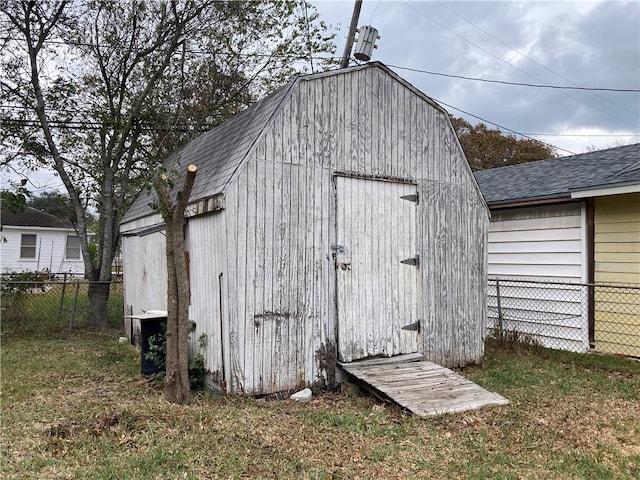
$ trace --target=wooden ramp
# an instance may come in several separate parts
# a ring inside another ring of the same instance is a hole
[[[455,413],[482,408],[491,405],[505,405],[510,402],[498,394],[490,392],[453,371],[431,362],[421,360],[422,356],[417,354],[386,358],[379,358],[339,364],[342,369],[354,377],[359,384],[381,398],[390,401],[419,416],[425,417],[448,413]]]

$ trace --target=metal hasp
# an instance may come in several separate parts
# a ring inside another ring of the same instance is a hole
[[[419,196],[417,192],[416,194],[401,196],[400,198],[405,200],[415,202],[417,205],[419,202]]]
[[[418,333],[418,335],[421,331],[420,320],[417,320],[417,321],[407,325],[406,325],[400,328],[403,330],[408,331],[414,331]]]
[[[402,264],[413,266],[419,268],[420,264],[419,259],[419,255],[414,256],[416,257],[409,258],[401,261]]]

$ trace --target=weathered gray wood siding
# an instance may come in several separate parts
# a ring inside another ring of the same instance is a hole
[[[488,217],[483,210],[484,206],[482,199],[475,195],[471,185],[459,185],[425,181],[422,186],[422,215],[423,221],[421,258],[423,281],[424,355],[428,360],[449,367],[481,362],[483,356],[485,328],[483,319],[487,312],[487,273],[486,269]]]
[[[226,225],[226,214],[225,210],[190,218],[187,227],[191,300],[190,304],[189,317],[197,326],[190,336],[190,353],[193,358],[199,351],[203,354],[205,370],[208,374],[207,382],[213,387],[220,390],[224,389],[225,374],[228,370],[228,354],[225,362],[226,345],[225,336],[227,329],[225,313],[227,302],[226,274],[228,267]],[[206,336],[203,346],[199,345],[202,334]]]
[[[123,244],[123,253],[128,260],[124,283],[125,289],[125,303],[133,307],[133,314],[138,314],[148,310],[166,309],[166,270],[165,247],[165,236],[160,231],[149,235],[128,237]],[[163,288],[159,288],[162,284]]]
[[[125,237],[122,242],[123,256],[126,262],[123,278],[124,282],[124,292],[125,314],[139,314],[149,310],[166,310],[167,292],[167,276],[165,252],[166,238],[163,231],[146,235]],[[139,322],[134,321],[132,326],[130,322],[125,322],[127,329],[126,335],[130,335],[133,343],[139,346],[139,335],[140,329]]]
[[[483,351],[483,327],[486,316],[486,239],[489,215],[446,115],[415,92],[380,69],[370,68],[343,74],[333,74],[300,81],[267,128],[226,191],[226,225],[229,346],[231,380],[230,392],[256,395],[333,381],[336,333],[335,271],[330,248],[335,239],[335,186],[333,180],[336,171],[376,177],[394,177],[415,181],[421,194],[418,221],[423,297],[420,313],[423,323],[422,348],[428,359],[450,367],[480,361]]]
[[[234,393],[261,394],[295,389],[304,385],[332,383],[335,371],[334,318],[332,312],[333,273],[327,255],[331,223],[328,206],[332,203],[333,189],[330,170],[282,162],[283,142],[270,142],[282,131],[278,129],[263,139],[257,147],[255,155],[228,191],[226,204],[228,273],[227,277],[230,368],[229,390]]]

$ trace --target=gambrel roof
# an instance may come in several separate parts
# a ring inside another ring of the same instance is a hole
[[[474,173],[488,204],[491,206],[568,198],[572,198],[572,193],[582,190],[619,186],[640,185],[640,143],[581,154],[501,167]]]
[[[189,164],[196,164],[199,169],[190,199],[195,200],[202,199],[222,192],[224,188],[249,151],[293,84],[291,81],[272,94],[231,118],[225,122],[186,144],[183,148],[171,155],[165,163],[167,169],[175,168],[180,171],[185,170]],[[143,190],[123,218],[124,222],[147,215],[152,212],[149,206],[150,198]],[[176,188],[181,188],[181,178],[177,183]]]
[[[379,68],[409,88],[434,107],[446,114],[445,110],[435,102],[400,77],[383,64],[378,62],[371,62],[364,65],[297,77],[279,89],[223,123],[190,142],[169,157],[165,163],[167,169],[175,168],[181,174],[189,164],[194,164],[199,168],[190,198],[190,203],[209,198],[223,192],[271,120],[279,111],[286,100],[300,82],[331,75],[338,75],[368,68]],[[152,214],[150,206],[151,198],[144,190],[138,197],[122,219],[122,224]],[[176,190],[182,186],[183,175],[179,175],[176,184]]]

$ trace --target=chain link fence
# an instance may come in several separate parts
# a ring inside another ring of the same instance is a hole
[[[502,342],[506,337],[537,344],[547,348],[584,352],[591,350],[606,353],[640,357],[640,285],[583,284],[579,283],[552,282],[491,278],[488,285],[488,326],[490,334]]]
[[[29,272],[4,274],[0,275],[0,313],[2,320],[2,337],[29,335],[56,336],[62,333],[69,333],[74,329],[90,327],[88,292],[90,281],[71,274],[45,274]],[[111,281],[107,308],[110,326],[120,328],[122,324],[123,308],[123,281]]]

